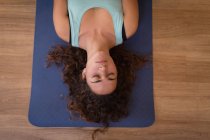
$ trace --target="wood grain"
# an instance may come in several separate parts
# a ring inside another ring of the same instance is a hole
[[[96,135],[99,140],[178,140],[210,140],[210,7],[210,0],[153,0],[153,39],[154,61],[154,95],[155,101],[156,121],[152,126],[145,128],[110,128],[108,133]],[[91,139],[91,134],[94,128],[83,127],[75,128],[39,128],[31,125],[28,121],[28,110],[31,86],[34,34],[35,6],[36,0],[0,0],[0,139],[5,140],[67,140],[65,139],[76,140]]]

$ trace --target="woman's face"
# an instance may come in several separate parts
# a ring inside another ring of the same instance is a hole
[[[110,55],[103,52],[104,51],[99,51],[101,52],[98,52],[90,58],[91,59],[87,62],[86,67],[83,71],[83,78],[85,78],[88,84],[92,91],[99,95],[103,95],[111,93],[115,90],[117,83],[117,72],[116,67]]]

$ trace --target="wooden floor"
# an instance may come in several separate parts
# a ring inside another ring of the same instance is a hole
[[[151,127],[145,128],[110,128],[106,134],[100,134],[96,136],[100,140],[210,140],[210,0],[153,0],[153,32],[154,38],[153,42],[154,54],[154,93],[156,117],[156,121]],[[0,0],[0,140],[90,140],[93,128],[43,128],[34,127],[29,123],[27,118],[31,86],[33,50],[35,7],[35,0]]]

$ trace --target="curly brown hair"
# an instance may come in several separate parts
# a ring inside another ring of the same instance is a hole
[[[135,75],[137,70],[141,68],[148,60],[146,55],[139,55],[131,52],[126,49],[123,44],[110,48],[110,54],[113,59],[117,69],[118,73],[117,81],[117,86],[115,90],[111,94],[103,95],[98,95],[92,92],[86,81],[82,79],[82,71],[85,67],[87,62],[87,52],[83,49],[77,47],[73,47],[69,45],[64,46],[60,45],[53,46],[48,53],[47,60],[47,68],[54,64],[58,67],[64,66],[62,70],[64,83],[66,83],[69,87],[69,99],[67,107],[68,109],[79,113],[82,119],[91,122],[102,123],[105,130],[97,129],[92,133],[92,138],[93,140],[97,131],[104,132],[109,126],[109,122],[112,121],[116,122],[117,121],[128,116],[129,101],[136,76]]]

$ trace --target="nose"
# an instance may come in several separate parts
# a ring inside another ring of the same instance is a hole
[[[102,64],[99,66],[99,70],[106,71],[107,67],[106,69],[106,64]]]

